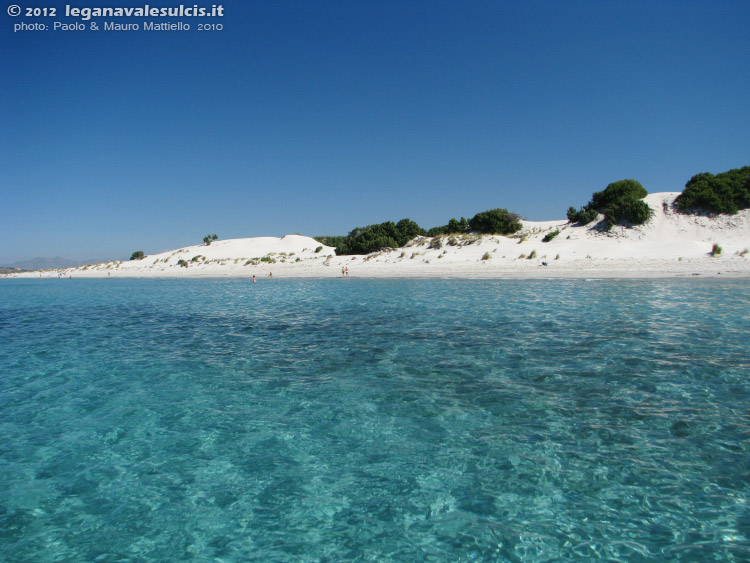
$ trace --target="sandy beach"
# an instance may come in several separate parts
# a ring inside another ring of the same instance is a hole
[[[343,268],[348,268],[350,277],[566,278],[630,278],[720,276],[750,278],[750,210],[744,210],[736,215],[705,216],[676,214],[671,204],[680,192],[649,193],[645,200],[654,213],[646,224],[630,228],[618,226],[609,231],[598,230],[594,225],[574,226],[565,220],[538,222],[524,221],[522,230],[512,236],[486,235],[446,235],[439,237],[417,237],[402,248],[389,249],[363,256],[336,256],[334,248],[322,245],[311,237],[296,235],[219,240],[207,245],[196,245],[145,256],[142,260],[115,261],[64,269],[11,274],[5,277],[69,278],[88,277],[256,277],[259,281],[271,277],[341,277]],[[557,235],[546,243],[543,238],[557,231]],[[720,253],[712,252],[715,244],[722,248]]]

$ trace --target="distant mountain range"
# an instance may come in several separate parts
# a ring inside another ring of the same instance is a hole
[[[30,260],[20,261],[0,268],[5,269],[17,269],[29,271],[39,270],[56,269],[75,267],[88,264],[94,264],[108,261],[105,259],[95,259],[79,261],[58,257],[49,258],[47,257],[38,257]]]

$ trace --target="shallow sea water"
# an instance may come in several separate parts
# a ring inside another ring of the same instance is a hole
[[[746,281],[692,280],[263,280],[254,285],[246,280],[3,280],[0,284],[0,561],[555,561],[595,559],[614,561],[750,561],[750,283]]]

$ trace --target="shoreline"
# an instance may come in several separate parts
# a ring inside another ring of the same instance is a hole
[[[350,270],[350,279],[587,279],[750,279],[750,260],[742,258],[728,259],[704,258],[665,265],[663,261],[623,261],[615,265],[606,260],[590,260],[586,264],[572,263],[545,266],[534,264],[488,266],[468,264],[458,268],[455,264],[437,265],[425,264],[402,268],[395,264],[362,264],[360,258],[355,261],[342,259],[328,265],[318,264],[295,265],[277,264],[270,268],[232,267],[219,267],[208,269],[174,269],[163,271],[136,271],[105,269],[86,271],[75,269],[27,272],[0,275],[0,279],[205,279],[252,279],[254,275],[259,283],[269,280],[269,273],[273,273],[272,279],[344,279],[340,270],[345,264]]]
[[[704,216],[679,214],[673,210],[673,203],[679,192],[650,193],[644,200],[652,211],[646,224],[628,227],[618,226],[608,231],[597,227],[597,220],[588,225],[573,224],[564,220],[535,222],[522,221],[522,230],[509,236],[465,233],[432,237],[418,236],[400,248],[388,248],[366,255],[336,255],[335,250],[310,237],[297,235],[219,240],[143,256],[136,260],[117,261],[51,270],[4,274],[0,279],[73,277],[78,278],[202,278],[267,277],[272,272],[275,277],[300,278],[340,278],[345,267],[356,278],[447,278],[574,279],[587,278],[634,279],[715,277],[750,279],[750,208],[733,215]]]

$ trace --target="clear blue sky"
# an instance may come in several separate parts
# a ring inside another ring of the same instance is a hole
[[[750,164],[750,1],[601,1],[269,0],[265,1],[215,0],[225,8],[222,18],[116,18],[119,23],[182,21],[194,27],[190,32],[39,31],[13,32],[15,22],[72,23],[61,0],[15,0],[22,6],[57,6],[57,18],[10,17],[4,4],[0,18],[0,191],[2,198],[0,265],[41,255],[74,258],[127,258],[135,249],[151,253],[200,242],[208,232],[224,237],[343,234],[357,226],[410,217],[426,228],[494,207],[505,207],[531,220],[563,219],[568,206],[585,204],[593,192],[623,178],[637,178],[649,192],[681,190],[691,175],[703,171],[718,172]],[[143,6],[130,0],[68,1],[73,6]],[[223,31],[196,31],[197,23],[222,23]],[[173,6],[175,1],[150,0],[152,7]]]

